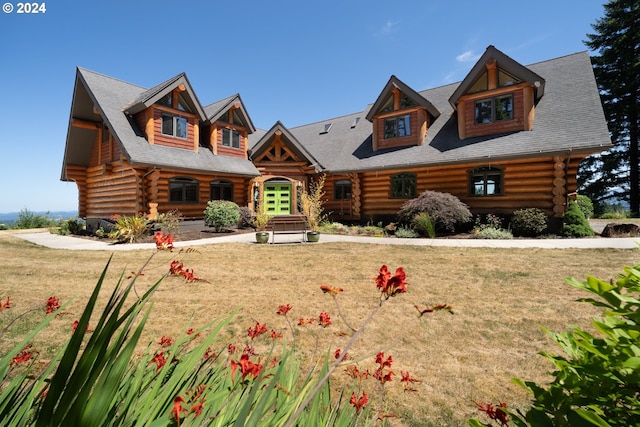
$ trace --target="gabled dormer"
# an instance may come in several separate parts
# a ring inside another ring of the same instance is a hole
[[[125,109],[125,114],[131,115],[144,133],[145,137],[150,144],[155,144],[198,151],[200,127],[200,122],[205,120],[205,114],[185,74],[182,73],[144,92]]]
[[[317,173],[321,168],[320,164],[290,131],[279,120],[253,146],[250,153],[250,158],[256,167],[263,172],[268,170],[270,174],[278,174],[301,177],[310,174]]]
[[[420,145],[423,144],[429,127],[440,114],[437,108],[427,100],[401,81],[396,76],[392,76],[371,108],[366,118],[373,123],[373,150]]]
[[[479,60],[449,99],[458,116],[458,130],[460,139],[528,130],[533,130],[535,111],[535,106],[544,94],[545,80],[490,45]]]
[[[214,154],[218,154],[237,157],[247,158],[248,142],[248,135],[255,132],[255,128],[238,93],[236,94],[205,107],[205,111],[207,115],[206,133],[204,133],[201,143],[211,149]]]

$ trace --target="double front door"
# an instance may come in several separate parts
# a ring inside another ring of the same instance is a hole
[[[265,182],[264,187],[264,201],[265,213],[268,215],[284,215],[291,214],[291,193],[292,187],[291,183],[273,183]]]

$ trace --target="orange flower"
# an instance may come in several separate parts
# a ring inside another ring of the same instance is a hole
[[[374,279],[376,282],[376,287],[381,290],[383,296],[387,299],[400,293],[405,293],[407,290],[406,276],[403,267],[398,267],[393,277],[385,264],[380,267],[379,275]]]
[[[332,324],[331,319],[328,313],[324,312],[321,312],[319,316],[319,324],[324,328],[325,328]]]
[[[2,301],[0,301],[0,311],[2,311],[6,309],[11,308],[10,299],[8,296],[5,303],[2,303]]]
[[[336,359],[340,358],[340,357],[342,353],[341,349],[336,349],[334,353],[334,358]],[[348,358],[348,353],[345,353],[343,359],[341,360],[347,360]]]
[[[287,305],[281,305],[279,306],[277,312],[276,310],[276,314],[285,316],[291,309],[292,308],[290,304],[285,304]]]
[[[255,378],[259,375],[262,368],[262,364],[256,364],[249,360],[249,354],[241,354],[240,360],[236,361],[231,359],[232,381],[238,367],[240,368],[242,376],[243,381],[247,376],[251,374]]]
[[[328,285],[323,285],[319,288],[325,293],[327,293],[331,295],[336,295],[343,291],[343,288],[327,286]]]
[[[156,372],[158,372],[165,365],[167,360],[164,356],[164,352],[158,352],[160,353],[156,353],[154,357],[150,363],[155,363],[156,365]]]
[[[267,325],[265,324],[261,325],[257,322],[254,328],[248,328],[248,335],[252,340],[257,337],[267,332],[268,330]]]
[[[183,412],[187,412],[187,410],[181,405],[186,401],[180,396],[178,396],[174,399],[173,408],[170,412],[170,418],[174,416],[175,420],[179,422],[180,418],[180,414]]]
[[[33,355],[33,351],[30,351],[31,345],[27,344],[17,355],[12,358],[10,362],[10,366],[14,366],[21,363],[27,362],[31,359]]]
[[[167,337],[163,335],[159,341],[157,342],[163,347],[171,347],[172,343],[173,345],[173,340],[171,337]]]
[[[474,401],[480,411],[485,412],[488,417],[493,420],[500,422],[501,426],[508,426],[509,418],[507,412],[503,411],[506,409],[506,403],[504,402],[499,403],[499,406],[495,407],[492,403],[480,403]]]
[[[307,324],[312,324],[316,321],[315,320],[314,318],[303,319],[305,318],[300,318],[298,324],[299,326],[303,326]]]
[[[163,232],[159,231],[155,233],[153,238],[156,244],[156,248],[159,250],[167,250],[171,251],[174,247],[173,242],[174,244],[174,236],[170,233],[166,234],[166,236]]]
[[[54,312],[60,308],[59,298],[52,296],[47,300],[46,305],[46,314],[50,314]]]
[[[367,405],[368,403],[368,395],[364,391],[362,395],[358,400],[354,392],[352,395],[350,399],[350,404],[354,406],[356,410],[357,413],[360,413],[361,409]]]
[[[403,383],[404,387],[404,391],[416,391],[410,385],[410,384],[415,382],[419,382],[421,381],[417,379],[412,377],[411,376],[409,372],[400,371],[401,377],[401,383]]]
[[[279,339],[283,337],[283,334],[281,333],[279,333],[272,329],[270,333],[270,337],[273,339]]]

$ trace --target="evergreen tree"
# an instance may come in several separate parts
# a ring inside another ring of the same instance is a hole
[[[631,212],[635,216],[640,216],[640,166],[639,159],[640,97],[640,18],[640,2],[636,0],[610,0],[604,7],[605,15],[592,26],[596,34],[587,34],[588,40],[585,44],[600,55],[592,57],[595,75],[614,147],[604,154],[588,157],[580,166],[578,182],[581,193],[589,197],[597,203],[612,202],[621,199],[629,202]]]

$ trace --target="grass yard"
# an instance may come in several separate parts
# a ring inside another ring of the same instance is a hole
[[[394,379],[385,389],[386,411],[397,415],[388,424],[412,426],[462,426],[470,416],[483,419],[472,401],[506,401],[511,408],[527,406],[527,394],[511,382],[512,377],[543,383],[551,366],[538,352],[542,350],[559,351],[540,329],[541,325],[555,331],[567,330],[569,324],[586,326],[597,313],[592,306],[574,301],[584,295],[563,282],[569,275],[583,280],[588,274],[604,279],[614,278],[626,266],[639,262],[637,250],[470,249],[326,243],[317,245],[263,245],[229,244],[197,247],[197,252],[157,252],[135,286],[140,294],[166,273],[172,260],[178,259],[207,282],[186,283],[181,277],[167,277],[153,298],[154,308],[142,342],[158,341],[161,336],[175,336],[187,326],[197,327],[240,307],[235,323],[224,331],[221,348],[232,342],[242,347],[247,340],[247,329],[260,322],[281,333],[290,343],[292,335],[284,318],[276,314],[279,305],[292,304],[289,316],[294,325],[299,355],[309,362],[328,351],[343,348],[351,333],[339,316],[332,298],[320,291],[321,284],[345,288],[338,298],[343,313],[350,325],[358,327],[379,301],[373,279],[383,263],[393,271],[399,266],[405,267],[409,290],[387,302],[350,351],[350,361],[361,369],[374,368],[373,357],[380,350],[393,356]],[[35,307],[43,307],[48,297],[56,295],[62,302],[72,300],[65,312],[33,345],[43,360],[70,334],[72,322],[78,317],[110,255],[106,252],[49,250],[7,235],[0,235],[0,299],[11,298],[11,309],[0,312],[0,328],[20,313]],[[152,251],[115,252],[103,295],[104,302],[121,273],[127,276],[141,267]],[[0,338],[0,351],[5,351],[20,335],[37,323],[43,314],[33,313],[16,321]],[[334,324],[323,330],[317,326],[295,326],[299,317],[317,317],[322,310],[329,313]],[[450,303],[456,313],[438,312],[419,317],[415,306],[437,303]],[[421,382],[412,384],[416,391],[403,391],[399,371],[408,371]],[[362,383],[375,406],[380,402],[373,379]],[[340,368],[332,381],[336,386],[347,383],[348,378]],[[270,344],[265,339],[259,352]]]

